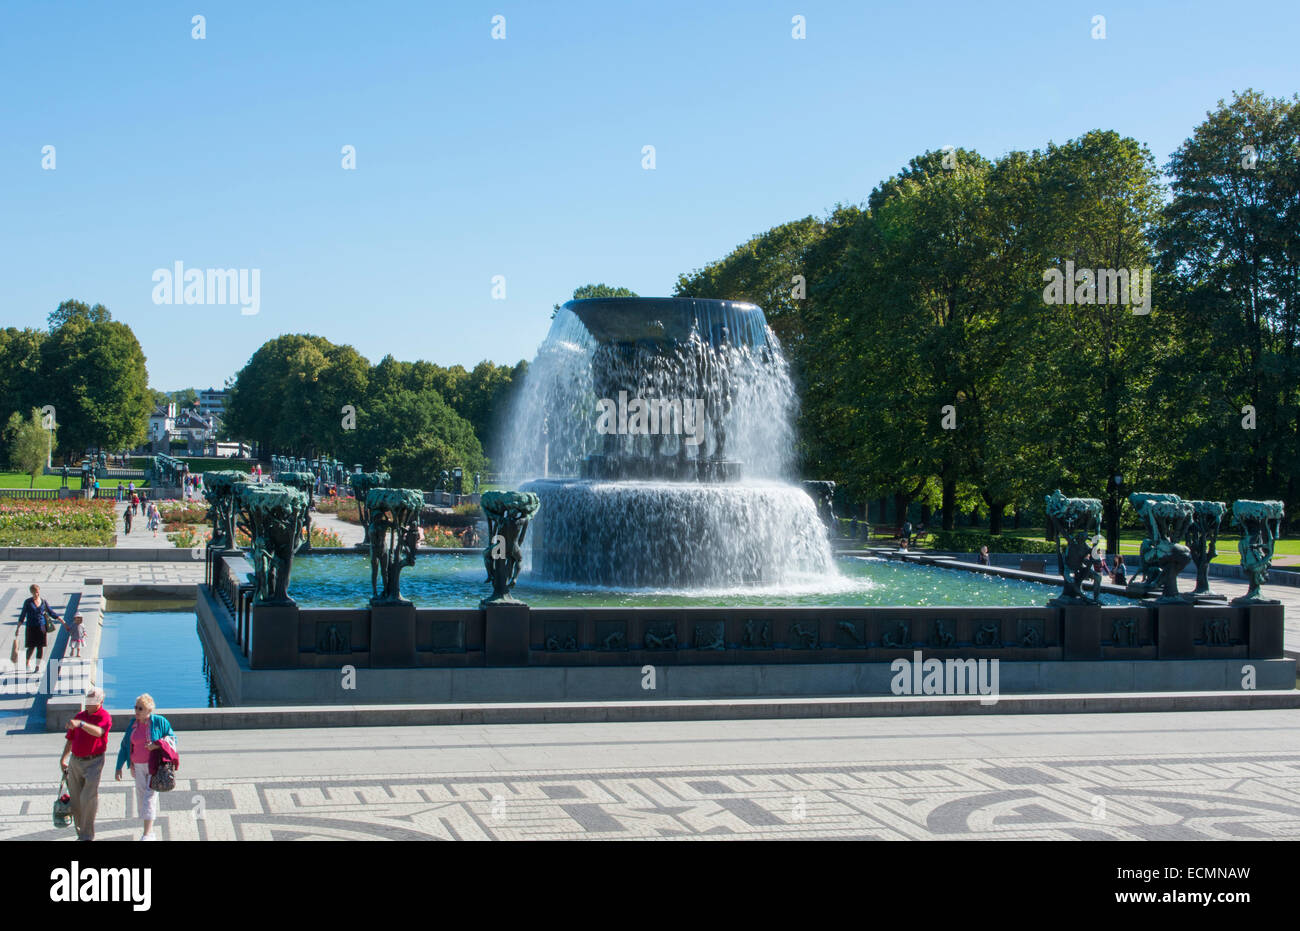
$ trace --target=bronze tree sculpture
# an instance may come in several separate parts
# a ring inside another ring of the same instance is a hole
[[[1058,564],[1062,567],[1063,593],[1049,603],[1057,605],[1100,603],[1101,577],[1095,570],[1092,547],[1088,541],[1089,534],[1099,531],[1102,506],[1098,499],[1066,497],[1059,489],[1045,497],[1047,520],[1047,536],[1057,544]],[[1090,577],[1095,580],[1093,598],[1088,600],[1083,594],[1082,581]]]
[[[1238,543],[1238,549],[1241,556],[1241,566],[1249,581],[1249,588],[1246,594],[1233,600],[1232,604],[1265,604],[1278,603],[1263,598],[1261,587],[1267,580],[1276,540],[1280,534],[1280,527],[1284,512],[1282,501],[1272,500],[1262,501],[1238,500],[1233,503],[1233,524],[1241,527],[1243,534]]]
[[[232,549],[236,548],[235,535],[236,512],[235,487],[251,481],[247,472],[236,470],[221,470],[202,473],[203,494],[209,505],[207,518],[212,524],[212,535],[207,547],[212,550]]]
[[[366,504],[370,519],[368,535],[370,550],[372,582],[372,605],[409,603],[400,594],[400,574],[403,567],[414,565],[419,539],[419,519],[424,500],[422,492],[414,489],[388,488],[374,488],[367,493]]]
[[[316,484],[314,475],[309,472],[284,471],[276,474],[275,479],[279,483],[303,492],[308,496],[308,509],[301,539],[295,552],[311,552],[311,510],[314,506],[314,495]]]
[[[1168,604],[1187,602],[1178,592],[1177,576],[1191,560],[1191,549],[1177,541],[1184,538],[1194,516],[1194,510],[1191,504],[1172,494],[1133,493],[1129,499],[1146,527],[1147,535],[1142,544],[1141,558],[1147,577],[1143,584],[1144,593],[1150,593],[1159,584],[1162,594],[1156,602]]]
[[[373,488],[387,487],[391,476],[385,472],[362,472],[349,474],[349,479],[359,510],[364,536],[363,543],[369,543],[369,528],[370,518],[366,504],[367,493]]]
[[[288,595],[288,586],[294,553],[306,515],[307,497],[305,493],[278,483],[242,484],[237,487],[235,498],[242,526],[250,536],[251,543],[248,552],[255,569],[255,604],[290,605],[294,603]]]
[[[1221,523],[1226,510],[1225,502],[1197,500],[1189,502],[1194,512],[1186,532],[1186,542],[1197,570],[1197,584],[1191,595],[1193,600],[1209,602],[1226,600],[1225,596],[1212,592],[1209,587],[1208,578],[1209,565],[1217,555],[1217,539]]]
[[[522,547],[530,520],[540,510],[540,499],[535,493],[515,492],[488,492],[482,495],[480,503],[488,521],[488,540],[484,552],[484,561],[487,572],[487,581],[493,585],[493,594],[481,604],[518,603],[509,593],[515,584],[523,559]]]

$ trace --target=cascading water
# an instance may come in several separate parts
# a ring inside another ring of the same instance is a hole
[[[505,436],[511,445],[498,458],[508,475],[535,478],[521,487],[543,499],[532,533],[531,573],[555,581],[623,587],[719,588],[741,585],[778,586],[799,576],[836,574],[826,532],[807,493],[786,481],[793,455],[795,398],[786,361],[758,306],[730,301],[631,298],[572,301],[561,308],[526,377]]]

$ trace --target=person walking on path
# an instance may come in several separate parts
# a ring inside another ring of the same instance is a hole
[[[38,670],[43,657],[43,652],[46,645],[47,625],[52,626],[49,618],[62,623],[62,619],[55,613],[49,603],[41,597],[39,585],[33,583],[29,589],[31,595],[22,605],[18,622],[20,628],[25,627],[26,669],[27,673],[32,673],[31,662],[32,654],[36,654]]]
[[[131,506],[128,504],[123,514],[124,526],[124,531],[128,536],[131,531],[133,519],[132,510]]]
[[[160,514],[155,503],[151,501],[147,504],[148,522],[148,526],[152,533],[154,538],[158,537],[158,532],[161,521]]]
[[[76,714],[69,723],[60,765],[66,775],[74,822],[79,840],[93,841],[98,803],[98,791],[112,718],[102,706],[104,694],[102,689],[92,688],[86,695],[84,710]]]
[[[140,496],[132,491],[131,498],[131,509],[134,514],[138,514],[140,505]]]
[[[164,716],[154,713],[155,703],[151,696],[145,692],[135,700],[134,717],[126,727],[117,757],[115,780],[122,781],[123,769],[128,763],[135,780],[137,808],[143,823],[141,841],[156,841],[152,828],[157,816],[157,792],[150,787],[150,755],[164,738],[171,738],[174,747],[175,735],[169,722]]]

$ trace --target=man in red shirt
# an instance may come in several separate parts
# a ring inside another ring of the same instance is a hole
[[[75,715],[69,724],[60,764],[66,775],[73,817],[79,840],[94,840],[94,826],[98,803],[98,790],[103,768],[108,733],[112,725],[111,715],[102,707],[104,691],[96,686],[87,693],[84,710]]]

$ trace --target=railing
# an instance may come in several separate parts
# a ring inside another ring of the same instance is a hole
[[[436,507],[457,506],[463,503],[478,504],[481,498],[481,494],[465,494],[457,495],[443,491],[423,491],[425,504]]]
[[[0,489],[0,497],[6,497],[22,499],[31,499],[56,500],[60,498],[59,489]]]
[[[235,641],[245,656],[249,655],[252,632],[252,605],[255,585],[246,578],[251,568],[239,551],[209,552],[206,557],[210,567],[207,574],[215,580],[209,583],[226,607],[231,616]]]

